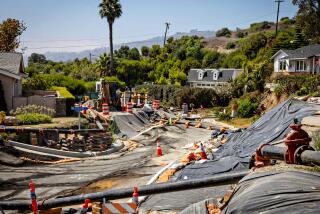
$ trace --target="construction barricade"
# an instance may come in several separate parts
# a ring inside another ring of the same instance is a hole
[[[131,102],[128,102],[127,105],[127,110],[126,108],[127,113],[133,113],[133,109],[132,111],[133,106]]]
[[[103,103],[102,105],[102,109],[103,115],[109,115],[109,107],[107,103]]]

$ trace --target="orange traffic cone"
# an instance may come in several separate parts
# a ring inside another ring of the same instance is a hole
[[[163,155],[162,152],[162,150],[160,146],[160,142],[158,139],[157,144],[157,149],[156,153],[158,157]]]
[[[202,160],[207,160],[208,159],[206,154],[205,149],[202,143],[200,145],[201,151],[200,155]]]
[[[132,202],[138,205],[139,201],[138,187],[134,187],[134,191],[132,199]]]

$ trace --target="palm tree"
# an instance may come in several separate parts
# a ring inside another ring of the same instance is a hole
[[[116,18],[119,18],[122,14],[121,4],[120,4],[119,0],[102,0],[102,1],[99,5],[100,11],[99,11],[101,18],[107,18],[108,23],[109,27],[109,32],[110,52],[110,73],[113,74],[114,74],[114,69],[113,50],[113,24]]]

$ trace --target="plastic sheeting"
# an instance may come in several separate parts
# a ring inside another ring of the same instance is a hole
[[[304,117],[312,115],[316,112],[320,110],[320,105],[309,104],[303,101],[298,100],[294,99],[290,99],[280,104],[270,111],[265,114],[250,127],[246,130],[242,132],[233,134],[224,145],[222,145],[219,149],[214,155],[218,159],[222,157],[230,156],[234,156],[242,158],[250,157],[261,144],[269,143],[284,139],[291,129],[289,126],[293,123],[294,118],[297,118],[300,122]]]
[[[129,137],[129,138],[134,136],[138,134],[145,126],[149,125],[149,121],[146,119],[142,113],[137,113],[133,114],[124,114],[114,115],[113,118],[114,122],[115,122],[117,127],[120,132],[120,135]]]
[[[250,127],[242,132],[232,133],[226,143],[220,147],[218,151],[212,154],[213,161],[209,161],[204,164],[193,164],[186,167],[182,171],[179,177],[179,180],[195,178],[200,178],[204,176],[217,174],[230,171],[241,170],[249,168],[250,160],[251,156],[255,153],[256,149],[262,144],[274,142],[285,138],[291,129],[289,126],[293,123],[294,117],[301,121],[304,117],[312,115],[320,110],[320,106],[306,103],[306,102],[294,99],[290,99],[280,104],[264,115]]]
[[[250,174],[241,180],[234,191],[234,193],[227,206],[222,212],[222,214],[241,213],[253,213],[276,214],[291,213],[289,214],[302,213],[306,214],[309,213],[320,213],[320,173],[289,171],[287,172],[280,172],[276,173],[264,172]]]
[[[250,168],[249,167],[250,158],[241,158],[230,156],[226,157],[225,157],[218,160],[207,161],[203,163],[198,163],[192,164],[184,168],[178,177],[178,180],[194,179],[198,178],[202,178],[207,176],[211,176],[217,174],[232,171],[236,171],[246,169]],[[199,173],[201,173],[201,176],[199,176]]]
[[[144,211],[152,210],[163,211],[170,211],[168,210],[180,211],[184,209],[190,205],[209,198],[222,197],[230,189],[230,185],[224,185],[226,186],[211,187],[199,189],[190,190],[175,192],[161,194],[153,195],[148,197],[147,201],[142,204],[140,208]]]

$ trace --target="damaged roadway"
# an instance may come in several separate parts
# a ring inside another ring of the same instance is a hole
[[[30,179],[33,179],[36,184],[37,197],[40,201],[48,198],[66,196],[103,190],[116,187],[131,187],[135,185],[145,185],[154,175],[157,172],[167,164],[183,156],[187,151],[181,147],[187,144],[197,141],[204,141],[210,138],[211,130],[193,128],[185,129],[181,126],[168,126],[164,127],[156,127],[135,138],[135,142],[129,141],[125,142],[125,148],[119,152],[106,156],[87,158],[74,162],[55,164],[27,164],[17,167],[0,165],[0,200],[10,200],[29,201],[29,195],[28,184]],[[156,157],[156,140],[159,139],[164,155],[161,157]]]

